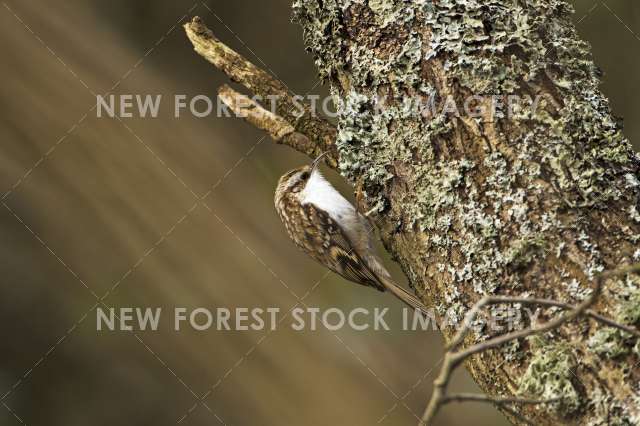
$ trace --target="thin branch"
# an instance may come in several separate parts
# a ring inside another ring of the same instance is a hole
[[[335,147],[336,127],[323,118],[319,117],[311,107],[302,101],[303,97],[297,97],[291,93],[283,83],[249,61],[216,38],[212,31],[205,25],[199,17],[194,17],[191,22],[186,23],[184,27],[187,35],[197,53],[224,73],[233,81],[242,85],[262,101],[273,100],[276,110],[272,113],[278,118],[270,117],[266,121],[249,119],[247,116],[247,121],[274,136],[268,129],[259,125],[282,120],[292,127],[298,135],[303,135],[303,138],[294,135],[288,138],[282,137],[276,140],[312,157],[316,156],[325,151],[330,151],[327,162],[333,169],[337,167],[337,151]],[[238,93],[227,87],[220,88],[228,95],[227,101],[239,101]]]
[[[548,299],[529,298],[505,296],[484,296],[466,316],[464,321],[468,326],[473,321],[481,309],[487,306],[502,304],[520,304],[532,306],[538,306],[557,307],[566,310],[574,309],[576,307],[570,304]],[[610,327],[619,329],[636,337],[640,338],[640,330],[628,325],[619,323],[612,319],[597,313],[591,310],[586,310],[583,315],[603,324]],[[447,346],[446,349],[455,349],[460,346],[470,331],[470,327],[462,327]]]
[[[562,398],[546,399],[520,398],[516,397],[495,397],[483,394],[461,393],[448,395],[443,399],[443,404],[453,402],[465,402],[469,401],[474,402],[490,402],[498,405],[513,404],[535,405],[538,404],[558,401]]]
[[[516,397],[495,397],[483,394],[458,393],[445,396],[441,403],[443,405],[454,402],[476,402],[491,403],[500,407],[524,423],[534,425],[531,421],[527,419],[509,406],[513,404],[526,405],[536,405],[558,401],[562,398],[544,399],[518,398]]]
[[[434,391],[422,418],[421,425],[429,425],[442,405],[448,400],[447,388],[453,372],[460,364],[473,355],[495,348],[514,340],[545,332],[559,327],[563,324],[580,316],[590,316],[597,319],[606,318],[605,324],[615,324],[616,328],[625,329],[621,324],[597,314],[589,315],[588,308],[592,306],[600,295],[604,281],[609,278],[640,271],[640,263],[600,274],[595,281],[595,287],[592,293],[583,301],[558,317],[543,324],[536,325],[525,329],[505,334],[471,346],[465,349],[454,352],[462,343],[465,337],[470,331],[470,325],[482,308],[496,300],[500,303],[514,300],[518,303],[527,303],[534,304],[535,300],[542,301],[541,305],[565,307],[565,304],[544,299],[535,299],[500,297],[486,297],[480,300],[467,314],[461,328],[456,335],[449,346],[439,375],[434,382]],[[483,401],[495,403],[502,397],[488,397]],[[520,415],[516,415],[519,419],[528,422]],[[515,411],[506,409],[514,416]],[[631,334],[638,335],[636,330]],[[477,401],[482,401],[478,397]],[[550,400],[545,402],[554,402]]]

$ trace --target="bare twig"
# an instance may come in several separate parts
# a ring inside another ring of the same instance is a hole
[[[498,405],[509,404],[519,404],[532,405],[551,402],[560,400],[560,398],[550,399],[534,399],[528,398],[506,397],[493,397],[483,394],[478,394],[461,393],[448,395],[444,399],[444,403],[455,402],[490,402]]]
[[[523,423],[533,425],[531,421],[527,419],[515,410],[511,408],[511,404],[530,405],[534,405],[553,402],[560,400],[560,398],[548,399],[534,399],[511,397],[493,397],[483,394],[475,394],[462,393],[458,394],[453,394],[445,396],[442,402],[442,405],[453,402],[476,402],[491,403],[496,405],[508,412],[513,416],[523,422]]]
[[[482,308],[492,305],[505,304],[520,304],[532,306],[536,306],[557,307],[566,310],[576,309],[574,305],[569,304],[549,299],[527,298],[521,297],[499,296],[486,296],[478,302],[469,312],[465,318],[466,327],[461,328],[451,341],[446,348],[452,350],[460,346],[464,339],[468,334],[470,330],[469,326]],[[617,322],[612,319],[597,313],[591,310],[585,310],[583,315],[610,327],[619,329],[636,337],[640,338],[640,330],[630,326]]]
[[[422,418],[421,425],[429,425],[442,405],[454,401],[470,400],[495,403],[525,423],[531,423],[515,411],[503,406],[511,399],[504,397],[459,395],[447,396],[447,388],[453,372],[460,364],[473,355],[498,347],[510,341],[545,332],[559,327],[563,324],[580,316],[588,316],[606,325],[618,328],[637,336],[639,331],[620,324],[613,320],[592,312],[588,308],[593,305],[601,293],[603,284],[606,279],[640,271],[640,263],[600,274],[595,281],[595,287],[590,296],[576,306],[572,306],[559,302],[543,299],[529,299],[525,298],[492,296],[481,299],[467,314],[461,328],[450,343],[439,375],[434,382],[434,391]],[[525,329],[505,334],[471,346],[463,350],[456,351],[470,331],[470,327],[473,321],[483,307],[499,303],[509,303],[536,304],[570,309],[558,317],[543,324],[535,325]],[[528,401],[535,401],[532,399],[512,399],[512,403]],[[549,403],[555,400],[544,400],[537,403]]]
[[[281,133],[271,133],[271,125],[277,123],[277,128],[284,129],[290,127],[296,132],[286,132],[290,137],[281,136],[276,141],[287,145],[313,158],[322,152],[329,151],[327,164],[333,168],[337,167],[337,152],[335,147],[336,129],[332,124],[317,115],[306,103],[302,102],[302,97],[297,97],[289,92],[283,83],[255,65],[216,38],[212,31],[197,16],[183,26],[197,53],[223,72],[233,81],[241,84],[261,100],[274,100],[275,110],[270,116],[264,116],[263,111],[259,111],[246,117],[247,121],[261,129],[268,131],[272,137]],[[233,109],[229,103],[236,105],[241,95],[226,85],[219,90],[227,96],[222,100]]]

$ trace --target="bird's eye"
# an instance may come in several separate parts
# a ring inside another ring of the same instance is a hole
[[[301,174],[301,179],[305,180],[309,178],[309,172],[306,171]]]

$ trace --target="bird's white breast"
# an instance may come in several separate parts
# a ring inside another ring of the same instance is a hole
[[[300,194],[300,199],[302,204],[306,204],[310,203],[329,214],[329,215],[340,227],[346,234],[354,250],[362,256],[366,256],[371,267],[375,264],[375,269],[377,273],[385,276],[389,276],[382,264],[376,256],[371,237],[365,218],[357,212],[354,206],[345,198],[323,177],[319,171],[315,170],[309,179],[304,189]]]
[[[331,218],[339,224],[347,231],[349,231],[361,224],[356,211],[353,205],[336,190],[322,175],[318,170],[314,170],[300,196],[302,204],[306,204],[310,203],[328,213]]]

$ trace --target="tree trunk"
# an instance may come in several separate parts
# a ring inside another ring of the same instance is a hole
[[[571,7],[563,0],[298,0],[294,5],[295,20],[303,26],[306,46],[315,56],[320,75],[329,82],[339,111],[337,142],[340,172],[354,184],[362,212],[370,212],[380,229],[385,246],[398,259],[415,290],[427,304],[460,319],[478,299],[487,294],[528,295],[574,303],[588,295],[596,273],[636,261],[640,255],[639,160],[610,111],[608,101],[599,90],[599,72],[592,62],[588,45],[580,40],[571,21]],[[622,333],[583,319],[544,336],[473,357],[466,367],[486,393],[564,399],[551,405],[517,408],[536,424],[624,425],[640,423],[640,344]],[[595,309],[628,324],[637,324],[640,319],[639,281],[630,276],[606,281],[603,294]],[[515,114],[477,119],[453,111],[451,99],[459,110],[474,95],[475,106],[490,106],[489,94],[505,102],[508,95],[543,99],[538,104],[523,105]],[[435,98],[436,114],[416,114],[406,109],[403,99],[426,100]],[[468,337],[468,344],[486,339],[491,331],[483,329]],[[542,310],[540,319],[552,317],[553,310]],[[442,330],[447,338],[452,336],[453,326]]]

